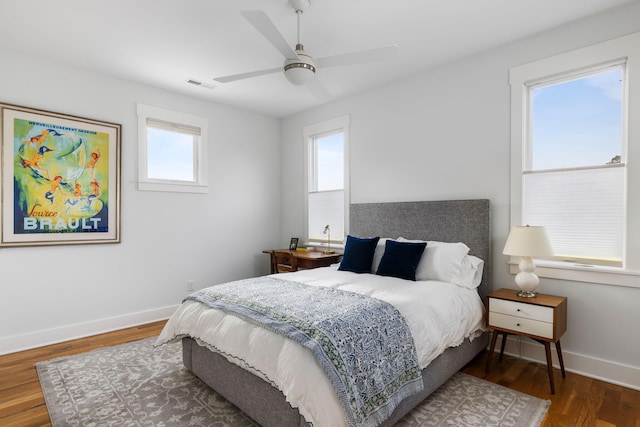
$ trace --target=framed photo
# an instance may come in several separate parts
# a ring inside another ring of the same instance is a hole
[[[0,103],[0,191],[1,195],[0,228],[0,246],[23,246],[100,243],[120,243],[120,149],[121,125],[80,117]]]
[[[289,250],[296,250],[298,245],[299,238],[295,237],[292,237],[290,241]]]

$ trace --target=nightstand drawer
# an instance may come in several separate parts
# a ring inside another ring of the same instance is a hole
[[[553,323],[546,322],[508,315],[491,311],[489,314],[489,327],[494,327],[504,329],[518,333],[537,336],[552,339],[553,337]]]
[[[522,318],[535,320],[552,324],[554,321],[554,311],[552,307],[548,307],[494,298],[490,298],[489,308],[491,312],[499,313]]]

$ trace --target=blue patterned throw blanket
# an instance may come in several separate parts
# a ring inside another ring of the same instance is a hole
[[[377,426],[388,417],[404,398],[422,390],[423,386],[413,338],[405,320],[395,307],[381,300],[355,293],[332,288],[310,286],[300,283],[267,276],[258,278],[242,280],[204,289],[189,295],[186,299],[200,302],[206,305],[238,316],[246,320],[292,339],[310,350],[323,368],[336,392],[350,426]]]

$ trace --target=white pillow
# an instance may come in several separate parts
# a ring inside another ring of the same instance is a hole
[[[427,245],[416,270],[416,280],[437,280],[452,283],[461,282],[461,275],[462,261],[469,251],[469,247],[462,243],[453,243],[434,241],[427,241]],[[397,241],[412,242],[423,242],[419,240],[410,240],[400,237]]]
[[[384,254],[386,242],[388,240],[394,240],[389,238],[380,238],[375,249],[372,263],[371,272],[372,274],[376,274],[377,271],[382,258]]]
[[[480,284],[482,279],[484,262],[483,260],[472,255],[466,255],[461,262],[461,266],[458,277],[454,279],[453,283],[462,287],[473,289],[477,288]]]

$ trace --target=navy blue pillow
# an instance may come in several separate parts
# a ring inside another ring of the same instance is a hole
[[[346,241],[345,248],[342,260],[338,269],[345,271],[350,271],[356,273],[370,273],[373,260],[374,252],[378,243],[379,237],[369,238],[360,238],[348,235]]]
[[[385,246],[385,250],[376,274],[383,276],[390,276],[415,281],[416,279],[416,270],[426,246],[426,242],[415,243],[411,242],[400,242],[392,240],[387,240]]]

